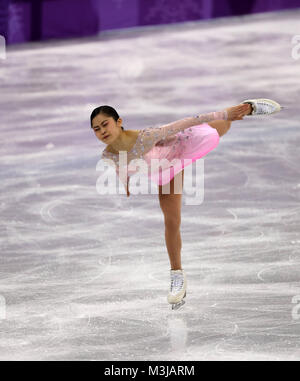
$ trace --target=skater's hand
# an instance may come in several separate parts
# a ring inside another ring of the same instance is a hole
[[[234,106],[226,109],[229,121],[242,120],[244,116],[250,113],[251,107],[249,104],[239,104],[241,105]]]
[[[130,195],[130,194],[128,186],[127,187],[123,187],[125,188],[125,192],[126,192],[128,198]]]
[[[129,187],[129,180],[130,180],[128,176],[127,177],[127,182],[126,187],[124,183],[124,187],[127,194],[127,198],[128,197],[130,196]]]
[[[125,188],[126,194],[127,192],[127,197],[131,196],[130,195],[128,184],[127,182],[127,187]]]

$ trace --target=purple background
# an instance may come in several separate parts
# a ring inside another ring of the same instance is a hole
[[[104,30],[117,29],[140,26],[165,24],[213,18],[218,17],[256,13],[300,7],[300,0],[250,0],[246,1],[234,0],[123,0],[0,0],[0,34],[5,36],[8,44],[50,39],[71,38],[92,35]]]

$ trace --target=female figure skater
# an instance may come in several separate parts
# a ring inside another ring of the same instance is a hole
[[[247,115],[257,115],[270,114],[280,111],[281,107],[277,102],[267,99],[253,99],[244,101],[240,104],[221,111],[189,117],[158,127],[151,127],[140,130],[124,130],[121,119],[115,109],[106,105],[95,108],[90,117],[91,127],[94,131],[97,138],[108,146],[102,151],[102,159],[115,167],[116,171],[124,185],[129,198],[129,177],[137,171],[128,169],[129,164],[133,159],[142,158],[150,166],[151,158],[168,159],[169,164],[174,158],[181,159],[192,159],[187,161],[180,160],[175,164],[170,164],[158,173],[151,173],[151,177],[158,185],[159,204],[164,215],[165,231],[165,240],[171,267],[170,271],[171,281],[170,290],[167,298],[173,309],[177,309],[185,303],[183,299],[186,295],[186,275],[181,266],[181,237],[180,233],[181,215],[181,206],[182,194],[174,191],[174,182],[176,177],[182,174],[182,187],[183,185],[183,175],[185,166],[204,156],[218,145],[220,137],[224,135],[229,129],[232,121],[241,120]],[[125,150],[128,160],[122,169],[118,154]],[[166,193],[163,185],[170,183],[170,192]]]

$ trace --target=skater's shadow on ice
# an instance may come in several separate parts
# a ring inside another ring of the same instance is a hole
[[[177,316],[170,316],[167,323],[168,325],[167,333],[170,338],[170,348],[171,352],[175,352],[180,351],[180,352],[185,351],[186,347],[187,337],[187,325],[184,319]]]

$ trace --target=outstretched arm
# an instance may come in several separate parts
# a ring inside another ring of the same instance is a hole
[[[167,138],[165,137],[171,136],[190,127],[215,120],[227,120],[227,113],[225,109],[224,111],[208,113],[209,114],[203,114],[191,117],[187,117],[153,129],[157,132],[161,140]]]
[[[222,111],[216,112],[189,117],[172,122],[168,124],[157,127],[150,127],[142,130],[142,136],[141,140],[143,153],[147,152],[158,142],[162,140],[166,140],[179,132],[191,127],[207,122],[215,120],[226,120],[228,115],[226,110]]]
[[[176,134],[179,132],[196,125],[209,122],[215,120],[228,120],[232,121],[237,120],[241,120],[245,114],[245,110],[248,109],[248,105],[242,104],[240,105],[231,107],[219,112],[214,112],[206,114],[202,114],[192,117],[188,117],[172,122],[168,124],[157,127],[152,127],[142,130],[142,135],[141,139],[142,145],[141,150],[145,153],[149,151],[158,141],[167,139],[168,137]]]

